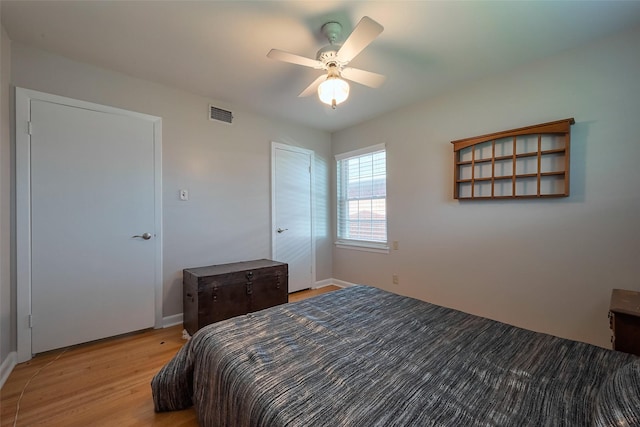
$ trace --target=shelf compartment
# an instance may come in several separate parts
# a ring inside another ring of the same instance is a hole
[[[474,163],[480,163],[491,162],[492,160],[497,161],[508,160],[512,160],[514,156],[512,155],[508,155],[506,156],[496,156],[495,158],[483,159],[471,161],[460,161],[455,164],[459,166],[462,165],[466,165]],[[564,154],[565,150],[564,148],[562,149],[557,149],[547,150],[541,151],[541,155],[545,156],[553,154]],[[533,157],[538,155],[537,151],[535,152],[522,153],[514,155],[516,158]]]
[[[506,195],[497,196],[469,197],[463,197],[461,196],[457,198],[460,200],[485,200],[508,199],[513,199],[517,198],[520,199],[538,199],[551,198],[555,198],[566,197],[560,194],[545,194],[540,196],[536,195],[522,195],[518,196]]]
[[[563,175],[557,174],[542,174],[542,178],[540,182],[540,196],[547,196],[551,195],[562,194],[564,190],[565,181]]]
[[[467,179],[460,179],[455,182],[460,183],[469,183],[475,181],[487,181],[496,180],[494,181],[503,180],[512,180],[514,177],[513,175],[506,175],[500,176],[481,178]],[[550,172],[540,173],[540,177],[551,176],[558,176],[560,177],[565,175],[565,171],[556,171],[554,172]],[[535,178],[539,175],[536,172],[531,174],[519,174],[515,175],[516,179],[525,178]]]

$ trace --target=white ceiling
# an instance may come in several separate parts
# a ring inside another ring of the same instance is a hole
[[[275,1],[1,1],[2,24],[13,41],[55,52],[67,57],[192,92],[219,102],[223,108],[240,108],[330,131],[341,129],[478,79],[581,45],[640,24],[640,1]],[[344,26],[345,37],[365,14],[385,26],[382,34],[349,64],[354,67],[385,74],[388,80],[377,90],[352,83],[350,99],[333,111],[314,96],[305,99],[296,96],[322,72],[269,59],[265,56],[273,47],[314,59],[317,49],[327,44],[320,32],[323,23],[336,20]]]

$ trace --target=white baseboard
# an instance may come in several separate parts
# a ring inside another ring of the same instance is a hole
[[[356,284],[344,281],[338,279],[332,278],[333,279],[329,279],[318,282],[316,282],[316,287],[321,287],[332,285],[334,285],[343,288],[349,287],[356,286]],[[320,286],[318,286],[318,284],[323,284]]]
[[[17,352],[10,352],[0,365],[0,389],[2,388],[11,373],[17,364]]]
[[[162,327],[165,328],[181,324],[183,323],[183,313],[179,313],[179,314],[172,315],[170,316],[164,317],[162,323]]]
[[[317,281],[313,287],[312,285],[312,289],[318,289],[324,287],[333,285],[333,279],[324,279],[326,280]]]

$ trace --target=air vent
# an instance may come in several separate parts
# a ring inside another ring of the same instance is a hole
[[[216,107],[212,105],[209,105],[209,119],[212,120],[220,121],[231,124],[233,119],[232,112],[222,109]]]

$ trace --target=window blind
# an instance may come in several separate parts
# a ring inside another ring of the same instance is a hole
[[[387,243],[386,174],[386,150],[384,143],[336,156],[337,166],[337,173],[338,239],[342,241],[355,241],[381,243]]]

